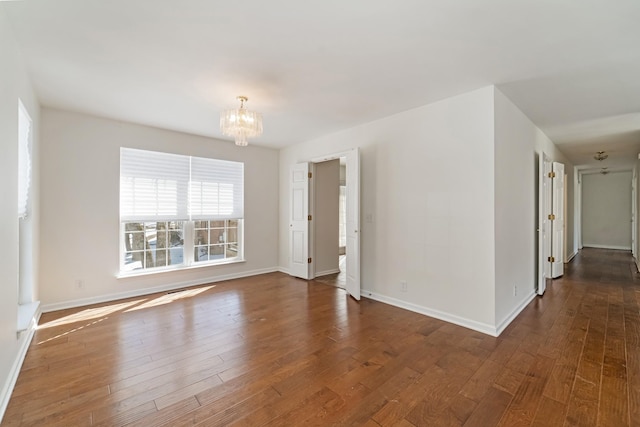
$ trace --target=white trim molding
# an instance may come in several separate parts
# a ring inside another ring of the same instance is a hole
[[[384,303],[411,311],[441,320],[483,333],[492,336],[498,336],[497,329],[492,325],[476,321],[437,310],[410,303],[391,297],[383,295],[364,289],[360,292],[362,296]]]
[[[630,251],[632,247],[628,246],[623,246],[609,245],[591,244],[585,243],[584,242],[583,247],[590,248],[604,249],[621,250]]]
[[[5,383],[2,387],[0,394],[0,423],[4,416],[26,355],[36,330],[41,313],[42,313],[40,309],[36,309],[25,330],[17,333],[18,344],[19,348],[15,359]]]
[[[338,269],[334,269],[323,271],[317,272],[315,273],[315,277],[319,277],[331,274],[341,273],[339,267]]]
[[[278,271],[285,274],[290,275],[290,271],[289,268],[280,266],[280,267],[277,268],[277,272]]]
[[[123,292],[61,302],[48,304],[43,304],[42,309],[43,313],[65,309],[72,308],[114,301],[122,299],[135,297],[173,290],[193,286],[201,285],[235,279],[270,273],[280,271],[276,266],[271,268],[260,269],[237,273],[210,277],[196,280],[173,283],[155,287],[139,289]]]
[[[527,306],[535,297],[536,297],[537,293],[533,291],[503,320],[497,324],[496,329],[496,335],[494,336],[499,336],[506,328]]]

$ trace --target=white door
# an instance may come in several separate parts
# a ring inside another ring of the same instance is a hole
[[[545,292],[547,279],[551,278],[551,265],[549,261],[551,254],[551,221],[549,217],[551,213],[552,193],[552,184],[551,180],[552,164],[548,157],[543,152],[539,170],[540,174],[539,181],[539,260],[538,283],[537,293],[541,295]]]
[[[553,196],[552,205],[552,248],[551,277],[556,278],[563,275],[564,261],[564,179],[565,175],[564,170],[564,165],[561,163],[553,162],[553,167],[552,192]]]
[[[359,170],[360,164],[359,149],[357,148],[346,153],[346,291],[357,300],[360,300],[360,192],[360,174]]]
[[[290,250],[290,275],[307,280],[311,278],[311,267],[309,253],[309,183],[310,163],[299,163],[292,167],[290,173],[290,230],[289,234]]]

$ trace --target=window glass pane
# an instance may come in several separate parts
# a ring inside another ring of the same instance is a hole
[[[144,245],[144,232],[137,232],[133,233],[125,232],[125,250],[129,251],[134,250],[143,250],[145,246]]]
[[[233,258],[238,256],[238,251],[237,244],[233,243],[235,244],[230,244],[226,245],[226,258]]]
[[[144,252],[134,252],[128,251],[130,252],[125,252],[124,259],[125,270],[129,271],[143,268],[143,264]]]
[[[165,222],[157,222],[156,225],[156,248],[159,249],[164,248],[162,249],[167,248],[167,233],[166,229],[167,227],[167,223]]]
[[[183,246],[184,242],[183,231],[181,227],[180,229],[170,229],[169,232],[169,245],[170,247],[174,247]]]
[[[155,267],[155,258],[153,255],[151,251],[145,251],[144,264],[144,268],[146,269]]]
[[[235,228],[229,228],[227,231],[227,243],[236,243],[237,241],[237,229]]]
[[[124,226],[125,231],[143,231],[143,223],[137,222],[128,222],[130,223],[125,223]]]
[[[224,229],[212,229],[210,232],[210,242],[213,244],[225,243],[224,238]]]
[[[224,245],[211,245],[209,248],[210,255],[209,259],[211,260],[218,259],[223,259],[224,257]]]
[[[183,263],[184,261],[184,248],[181,246],[177,247],[171,247],[169,250],[169,254],[168,265],[178,265]]]
[[[206,230],[196,230],[195,233],[194,240],[194,244],[197,245],[206,245],[209,243],[208,236],[208,231]]]
[[[184,254],[183,221],[161,221],[159,222],[148,222],[144,223],[136,222],[124,224],[124,270],[129,271],[137,269],[163,267],[170,265],[184,264]]]
[[[217,221],[210,221],[211,225],[211,228],[224,228],[225,224],[225,222],[224,220],[221,220]]]
[[[196,246],[194,250],[194,260],[197,262],[203,261],[207,261],[209,259],[208,254],[208,246]]]
[[[167,256],[168,254],[166,249],[157,249],[151,254],[154,256],[155,260],[155,267],[163,267],[167,265],[168,261]]]
[[[194,221],[194,228],[197,229],[207,229],[208,227],[208,221]]]
[[[146,252],[145,263],[145,268],[150,268],[162,266],[166,266],[166,260],[161,254],[158,260],[157,247],[157,227],[155,222],[151,223],[145,223],[145,248]]]
[[[237,229],[238,225],[238,220],[234,220],[236,219],[232,220],[228,220],[228,227],[236,227]]]

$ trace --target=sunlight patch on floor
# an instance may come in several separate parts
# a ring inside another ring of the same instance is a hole
[[[52,327],[84,321],[107,316],[115,312],[120,311],[145,301],[144,299],[139,300],[107,305],[95,308],[86,309],[79,312],[44,323],[38,326],[38,329],[44,329]]]
[[[166,304],[182,299],[193,297],[209,290],[215,287],[215,284],[210,286],[201,287],[194,289],[187,289],[187,290],[170,293],[164,295],[134,307],[125,310],[125,312],[130,312],[139,310],[158,306]]]

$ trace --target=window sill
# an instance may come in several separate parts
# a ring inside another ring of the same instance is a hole
[[[30,303],[24,304],[20,304],[18,307],[17,332],[22,332],[26,331],[29,327],[38,310],[40,305],[40,301],[35,301]]]
[[[128,272],[119,272],[116,276],[117,279],[123,279],[142,276],[156,275],[165,273],[169,273],[192,270],[218,266],[242,263],[246,263],[246,259],[235,259],[227,261],[212,263],[200,263],[187,266],[178,266],[174,268],[147,270],[136,270]]]

